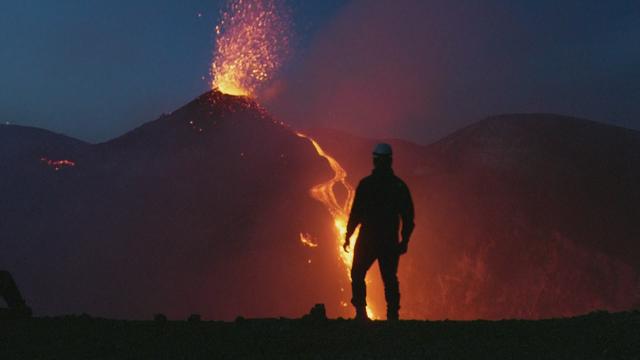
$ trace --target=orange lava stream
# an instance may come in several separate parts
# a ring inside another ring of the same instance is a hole
[[[347,173],[337,160],[324,151],[317,141],[310,137],[300,132],[296,132],[296,136],[306,139],[311,142],[319,156],[323,157],[328,163],[334,174],[333,178],[326,182],[317,185],[311,188],[310,192],[312,197],[324,205],[334,219],[334,229],[336,236],[336,243],[339,256],[346,269],[350,280],[350,271],[353,259],[353,251],[345,252],[342,245],[346,234],[346,228],[350,211],[355,194],[354,188],[346,181]],[[340,203],[337,199],[334,192],[334,186],[339,185],[343,186],[347,194],[343,203]],[[357,240],[359,229],[358,228],[350,238],[351,245],[351,249],[355,249],[355,244]],[[377,318],[368,305],[367,312],[370,318]],[[346,302],[342,301],[342,306],[346,306]]]

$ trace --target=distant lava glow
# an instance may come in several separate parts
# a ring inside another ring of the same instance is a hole
[[[68,167],[73,167],[77,164],[73,161],[64,159],[62,160],[52,160],[45,157],[41,157],[40,161],[57,171],[58,171],[63,168]]]
[[[240,96],[254,96],[259,85],[271,79],[275,72],[286,58],[289,50],[289,43],[290,17],[284,6],[280,6],[277,0],[232,0],[223,15],[220,24],[216,26],[216,53],[211,68],[211,87],[229,95]]]

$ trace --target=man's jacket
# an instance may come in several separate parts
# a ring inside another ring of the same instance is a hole
[[[383,250],[395,248],[397,244],[400,225],[402,221],[402,238],[408,240],[414,227],[414,208],[410,192],[406,184],[394,174],[392,168],[387,169],[374,169],[371,175],[364,178],[359,184],[357,188],[347,227],[347,234],[351,235],[359,224],[361,225],[357,246],[360,247],[365,246],[369,248]]]

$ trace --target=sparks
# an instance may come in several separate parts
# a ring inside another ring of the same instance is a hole
[[[241,96],[254,96],[259,86],[272,78],[275,72],[286,58],[289,50],[290,17],[284,7],[278,5],[277,0],[232,0],[227,9],[222,15],[222,20],[215,29],[216,35],[216,54],[211,67],[212,82],[210,87],[228,95]]]

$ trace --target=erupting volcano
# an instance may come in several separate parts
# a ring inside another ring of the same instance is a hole
[[[256,1],[234,0],[223,14],[221,22],[216,28],[216,55],[212,64],[212,90],[235,96],[244,96],[253,97],[259,86],[272,78],[288,54],[290,21],[287,10],[275,0]],[[354,254],[345,252],[342,246],[346,232],[346,225],[354,195],[354,188],[346,181],[347,173],[337,160],[324,151],[317,141],[301,132],[296,132],[297,136],[306,139],[312,144],[318,155],[325,159],[335,174],[331,180],[313,187],[310,191],[312,197],[323,204],[334,219],[338,255],[349,274]],[[346,194],[343,201],[339,201],[334,191],[335,185],[342,185]],[[314,247],[306,235],[301,232],[300,237],[303,244]],[[354,248],[358,234],[357,230],[350,241]],[[375,318],[374,312],[368,307],[369,316]],[[343,300],[340,305],[347,306],[347,301]]]
[[[0,125],[0,270],[10,270],[37,316],[82,313],[113,318],[148,319],[160,311],[172,319],[183,319],[195,312],[211,320],[232,320],[237,317],[301,317],[315,303],[325,303],[328,317],[351,317],[349,275],[353,255],[341,249],[354,192],[353,181],[371,172],[371,150],[378,141],[390,142],[394,149],[394,171],[407,182],[415,202],[416,226],[408,252],[400,261],[401,319],[467,319],[540,318],[579,315],[598,309],[618,311],[640,306],[640,192],[640,132],[576,118],[547,114],[514,114],[490,117],[453,133],[426,147],[400,140],[366,139],[326,128],[297,131],[270,115],[256,100],[268,93],[289,53],[290,13],[275,0],[234,0],[216,28],[216,51],[210,66],[212,78],[206,92],[178,108],[106,142],[92,144],[44,130],[14,125]],[[380,318],[383,302],[381,283],[372,272],[369,316]],[[337,92],[348,103],[349,93]]]

